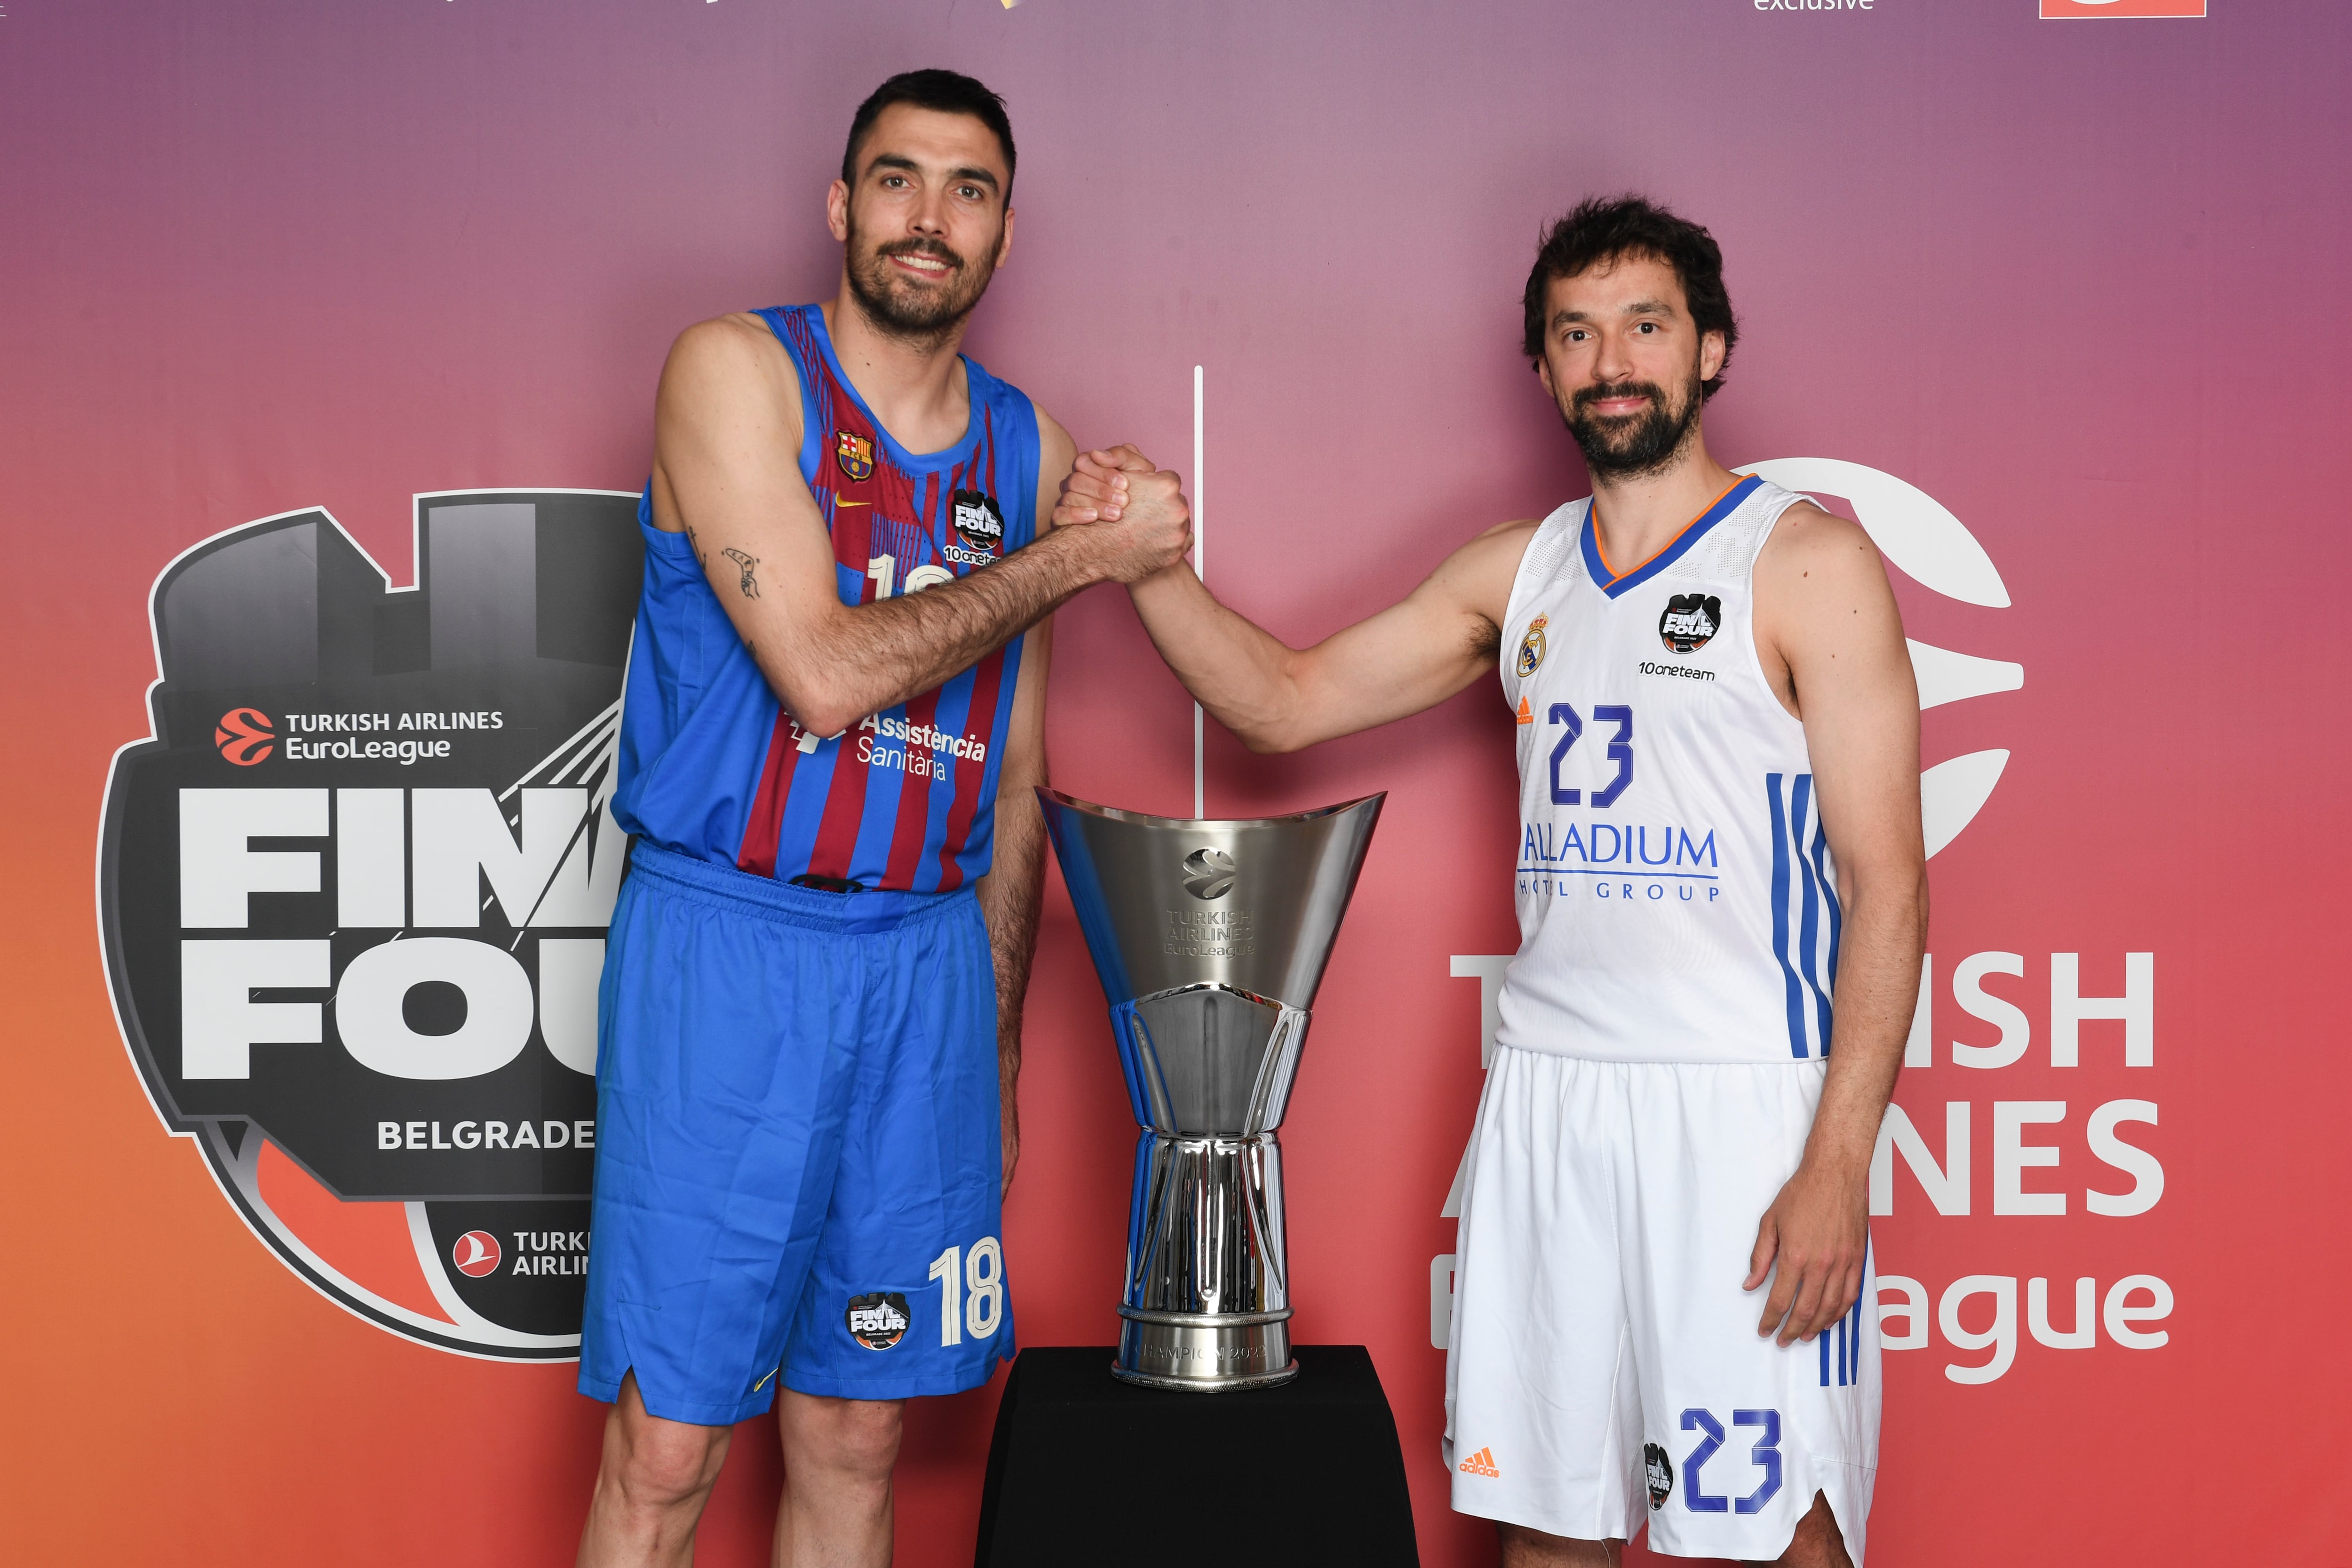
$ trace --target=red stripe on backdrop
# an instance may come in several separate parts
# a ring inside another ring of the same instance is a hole
[[[949,813],[940,855],[943,872],[938,891],[950,891],[961,885],[964,877],[959,860],[977,810],[982,783],[987,773],[987,758],[972,761],[953,760],[955,795]],[[1002,648],[985,658],[977,668],[964,731],[970,736],[975,717],[984,719],[979,736],[992,744],[997,743],[994,721],[1004,661]]]

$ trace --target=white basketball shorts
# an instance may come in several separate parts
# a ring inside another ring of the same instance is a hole
[[[1646,1517],[1654,1552],[1768,1561],[1783,1552],[1818,1491],[1827,1497],[1853,1562],[1861,1565],[1876,1459],[1880,1396],[1874,1264],[1855,1309],[1818,1337],[1783,1348],[1757,1331],[1769,1286],[1742,1291],[1760,1217],[1799,1163],[1825,1075],[1822,1061],[1749,1065],[1602,1062],[1498,1047],[1475,1120],[1460,1218],[1455,1308],[1447,1367],[1445,1452],[1455,1510],[1578,1540],[1632,1539]]]

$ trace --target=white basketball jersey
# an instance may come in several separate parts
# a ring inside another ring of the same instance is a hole
[[[1500,650],[1504,688],[1517,716],[1521,822],[1515,877],[1521,942],[1500,995],[1499,1045],[1560,1055],[1616,1061],[1759,1062],[1818,1059],[1828,1052],[1841,918],[1833,864],[1818,815],[1804,731],[1769,687],[1754,650],[1752,564],[1777,519],[1798,496],[1753,476],[1735,485],[1654,557],[1620,574],[1604,557],[1587,500],[1566,504],[1545,520],[1522,556]]]

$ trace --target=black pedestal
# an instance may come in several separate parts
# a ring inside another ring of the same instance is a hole
[[[1295,1346],[1300,1375],[1283,1387],[1215,1394],[1165,1392],[1125,1384],[1111,1377],[1112,1346],[1028,1349],[1017,1356],[1003,1396],[989,1458],[975,1568],[1097,1568],[1112,1562],[1123,1568],[1202,1568],[1223,1563],[1347,1563],[1353,1568],[1417,1568],[1418,1559],[1403,1463],[1393,1417],[1364,1346]]]

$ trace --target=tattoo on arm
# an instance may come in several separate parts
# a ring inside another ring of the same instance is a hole
[[[699,564],[707,568],[708,557],[699,543],[695,529],[689,524],[684,527],[684,532],[688,541],[690,550]]]
[[[738,565],[740,570],[740,590],[747,596],[759,598],[761,595],[753,569],[760,560],[737,549],[730,547],[722,549],[721,553]]]

